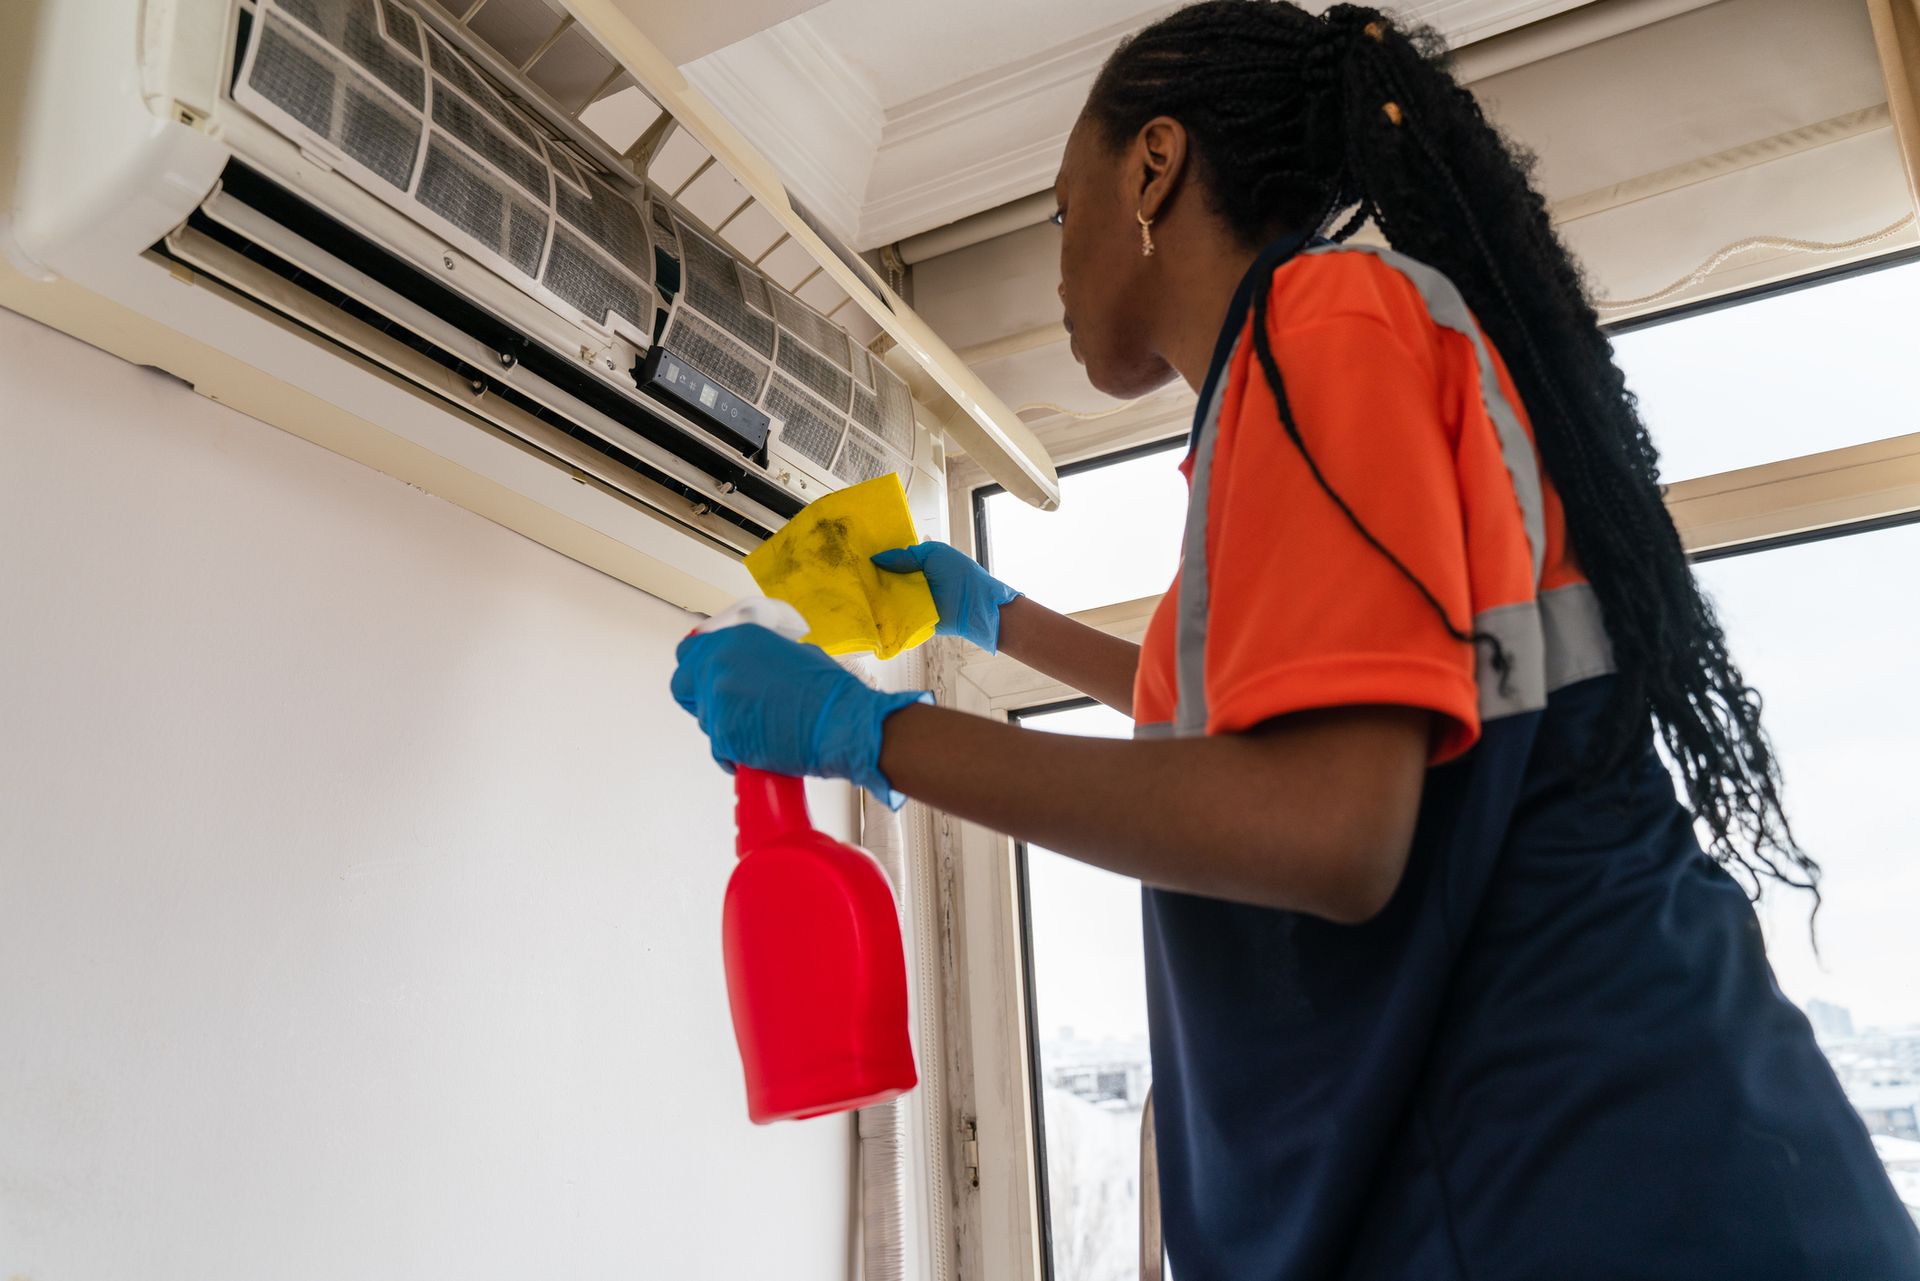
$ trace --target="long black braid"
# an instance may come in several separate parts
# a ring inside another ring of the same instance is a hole
[[[1444,45],[1430,30],[1403,31],[1377,10],[1341,3],[1319,19],[1285,0],[1207,0],[1171,14],[1120,45],[1097,78],[1086,109],[1110,146],[1121,146],[1157,115],[1178,119],[1191,138],[1206,198],[1249,248],[1289,234],[1326,230],[1342,241],[1371,221],[1394,247],[1451,278],[1501,354],[1530,413],[1542,462],[1562,498],[1569,540],[1603,608],[1618,675],[1594,745],[1593,777],[1613,773],[1642,752],[1651,714],[1716,858],[1743,876],[1755,896],[1766,876],[1818,893],[1819,866],[1798,847],[1781,807],[1779,766],[1760,720],[1760,699],[1733,663],[1715,613],[1695,581],[1656,481],[1658,456],[1590,303],[1582,277],[1552,228],[1544,200],[1531,186],[1532,158],[1508,144],[1446,68]],[[1365,539],[1401,570],[1457,639],[1476,640],[1370,531],[1321,474],[1299,432],[1267,337],[1263,290],[1256,291],[1255,349],[1288,434],[1318,483]]]

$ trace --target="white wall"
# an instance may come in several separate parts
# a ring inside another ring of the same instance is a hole
[[[0,1274],[44,1281],[187,1278],[841,1278],[848,1269],[849,1124],[843,1117],[760,1129],[747,1123],[720,967],[719,910],[730,863],[730,788],[666,688],[685,614],[437,499],[199,398],[184,387],[0,310]]]

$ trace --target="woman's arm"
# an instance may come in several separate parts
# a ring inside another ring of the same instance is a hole
[[[1133,688],[1140,652],[1139,645],[1107,634],[1041,606],[1023,595],[1000,608],[999,651],[1131,717]]]
[[[880,768],[897,789],[932,806],[1046,848],[1162,888],[1298,911],[1343,923],[1366,921],[1383,908],[1401,879],[1417,816],[1428,754],[1431,714],[1398,707],[1355,707],[1291,714],[1241,734],[1166,740],[1104,740],[1032,731],[936,707],[917,704],[892,713],[885,720]]]
[[[877,553],[872,560],[881,570],[894,573],[923,572],[937,608],[939,634],[959,636],[988,651],[1003,650],[1025,664],[1130,716],[1139,647],[1092,629],[1038,605],[988,573],[975,559],[942,542],[927,542]]]
[[[1366,921],[1390,899],[1401,878],[1419,807],[1435,714],[1398,706],[1355,706],[1278,715],[1246,732],[1166,740],[1103,740],[1033,731],[921,703],[919,692],[884,693],[871,688],[819,650],[755,625],[687,636],[678,647],[672,695],[701,724],[716,759],[783,773],[846,778],[885,797],[895,789],[961,817],[1162,888],[1307,912],[1340,922]]]

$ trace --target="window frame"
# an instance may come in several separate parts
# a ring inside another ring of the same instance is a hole
[[[960,998],[949,1009],[959,1048],[949,1061],[966,1082],[978,1139],[976,1251],[962,1253],[964,1278],[1051,1281],[1040,1118],[1024,866],[1020,843],[971,823],[942,824],[939,853],[952,873],[947,911]],[[1920,522],[1920,432],[1683,480],[1662,489],[1689,560],[1706,561]],[[935,658],[944,673],[942,703],[1004,721],[1090,700],[1001,654],[987,655],[945,640]],[[1185,438],[1192,398],[1157,397],[1105,418],[1070,441],[1062,477],[1134,458]],[[1919,259],[1920,249],[1906,250],[1602,326],[1607,335],[1640,330]],[[950,511],[968,513],[953,531],[955,545],[986,562],[984,496],[1002,490],[966,459],[949,476]],[[1071,617],[1116,636],[1139,641],[1161,597],[1154,595],[1077,612]]]
[[[1036,1031],[1032,1024],[1023,860],[1015,840],[970,822],[938,821],[936,832],[950,972],[947,1013],[952,1042],[946,1059],[959,1143],[972,1145],[971,1178],[960,1179],[961,1276],[968,1281],[1048,1281],[1051,1257],[1046,1246],[1042,1135],[1035,1110],[1039,1105]],[[934,687],[940,704],[1003,722],[1038,711],[1087,701],[1085,696],[999,654],[989,655],[947,637],[929,646]],[[1157,596],[1075,613],[1077,620],[1134,641],[1141,639]]]
[[[1056,467],[1056,475],[1063,482],[1071,476],[1099,470],[1163,452],[1173,452],[1189,442],[1190,430],[1127,446],[1111,452],[1098,454]],[[972,488],[970,498],[974,555],[980,565],[991,573],[990,552],[991,538],[986,504],[988,499],[1007,492],[1004,485],[989,483]]]
[[[1920,431],[1676,481],[1661,488],[1690,560],[1707,560],[1873,530],[1920,519]],[[1920,249],[1905,249],[1601,326],[1608,337],[1640,331],[1920,261]]]
[[[1032,1015],[1038,1004],[1033,963],[1033,933],[1031,925],[1030,867],[1027,841],[1012,840],[1015,899],[1015,938],[1020,949],[1022,1021],[1029,1078],[1027,1083],[1029,1114],[1024,1120],[1031,1133],[1033,1193],[1039,1276],[1042,1281],[1056,1281],[1051,1247],[1052,1225],[1047,1131],[1044,1122],[1044,1080],[1037,1026]],[[1008,718],[1015,723],[1026,716],[1042,713],[1045,707],[1020,710]]]
[[[1027,1119],[1033,1133],[1034,1187],[1041,1281],[1056,1281],[1049,1244],[1051,1233],[1051,1203],[1042,1095],[1044,1087],[1039,1030],[1031,1019],[1037,1000],[1033,962],[1029,876],[1028,842],[1010,838],[1012,846],[1016,896],[1016,935],[1021,953],[1023,1020],[1029,1071],[1028,1089],[1032,1113]],[[1012,723],[1057,712],[1098,705],[1098,700],[1084,696],[1009,710],[1008,720]]]

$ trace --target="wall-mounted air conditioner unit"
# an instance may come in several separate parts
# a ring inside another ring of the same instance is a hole
[[[7,249],[18,267],[80,287],[115,318],[68,325],[83,336],[183,374],[205,391],[446,495],[684,605],[707,607],[745,586],[737,559],[814,496],[889,472],[900,474],[924,529],[943,533],[944,448],[950,436],[1032,502],[1058,499],[1051,463],[1035,441],[863,263],[803,216],[754,155],[614,9],[580,21],[537,0],[491,0],[452,11],[422,0],[28,0],[32,52]],[[126,312],[153,330],[128,337]]]

